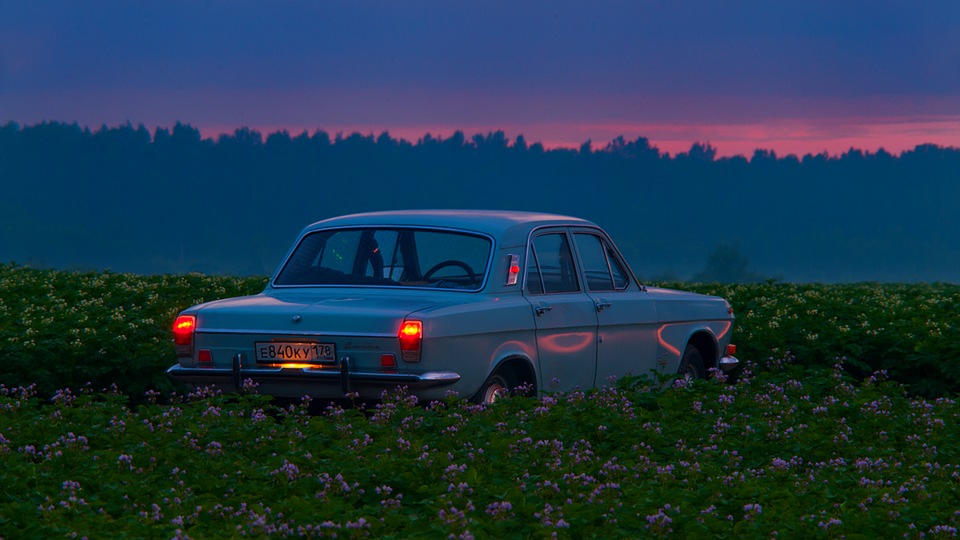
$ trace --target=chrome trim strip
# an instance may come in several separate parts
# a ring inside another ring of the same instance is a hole
[[[359,333],[337,332],[315,331],[298,331],[279,329],[228,329],[206,328],[199,328],[194,332],[197,334],[255,334],[279,336],[335,337],[340,338],[346,337],[353,338],[395,338],[398,336],[393,333]]]
[[[399,373],[369,372],[360,372],[350,371],[349,376],[351,384],[366,384],[383,386],[406,385],[412,388],[426,388],[453,384],[460,380],[460,375],[455,372]],[[341,369],[314,370],[300,368],[292,369],[276,368],[274,369],[242,369],[242,379],[298,382],[321,381],[339,385],[341,380]],[[167,375],[178,381],[196,384],[221,384],[226,387],[232,386],[234,373],[232,368],[186,368],[176,364],[167,369]]]

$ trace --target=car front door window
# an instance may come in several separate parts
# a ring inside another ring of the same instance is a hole
[[[591,292],[621,290],[627,287],[628,283],[625,270],[614,254],[612,248],[601,238],[593,234],[577,233],[575,239],[582,263],[587,285],[587,290]]]

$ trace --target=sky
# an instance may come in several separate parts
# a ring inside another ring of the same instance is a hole
[[[720,155],[751,155],[755,149],[773,150],[778,155],[884,149],[894,154],[924,143],[960,148],[960,1],[922,1],[647,1],[393,0],[389,1],[103,0],[10,0],[0,3],[0,123],[75,122],[93,128],[129,123],[153,128],[188,122],[208,137],[249,126],[266,134],[275,131],[379,134],[383,132],[414,142],[426,134],[445,137],[459,130],[469,135],[499,130],[550,147],[579,147],[585,140],[600,148],[617,136],[643,137],[670,154],[685,151],[694,143],[710,143]]]

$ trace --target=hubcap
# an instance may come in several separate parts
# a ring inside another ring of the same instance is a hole
[[[490,404],[507,395],[507,388],[501,384],[495,383],[488,387],[485,393],[484,400],[485,403]]]

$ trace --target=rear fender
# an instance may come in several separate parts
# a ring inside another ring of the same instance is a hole
[[[492,365],[484,380],[485,381],[495,373],[501,373],[507,378],[508,382],[523,389],[523,394],[530,396],[537,396],[540,386],[538,383],[539,379],[539,375],[534,368],[535,364],[529,355],[525,353],[508,354]]]

